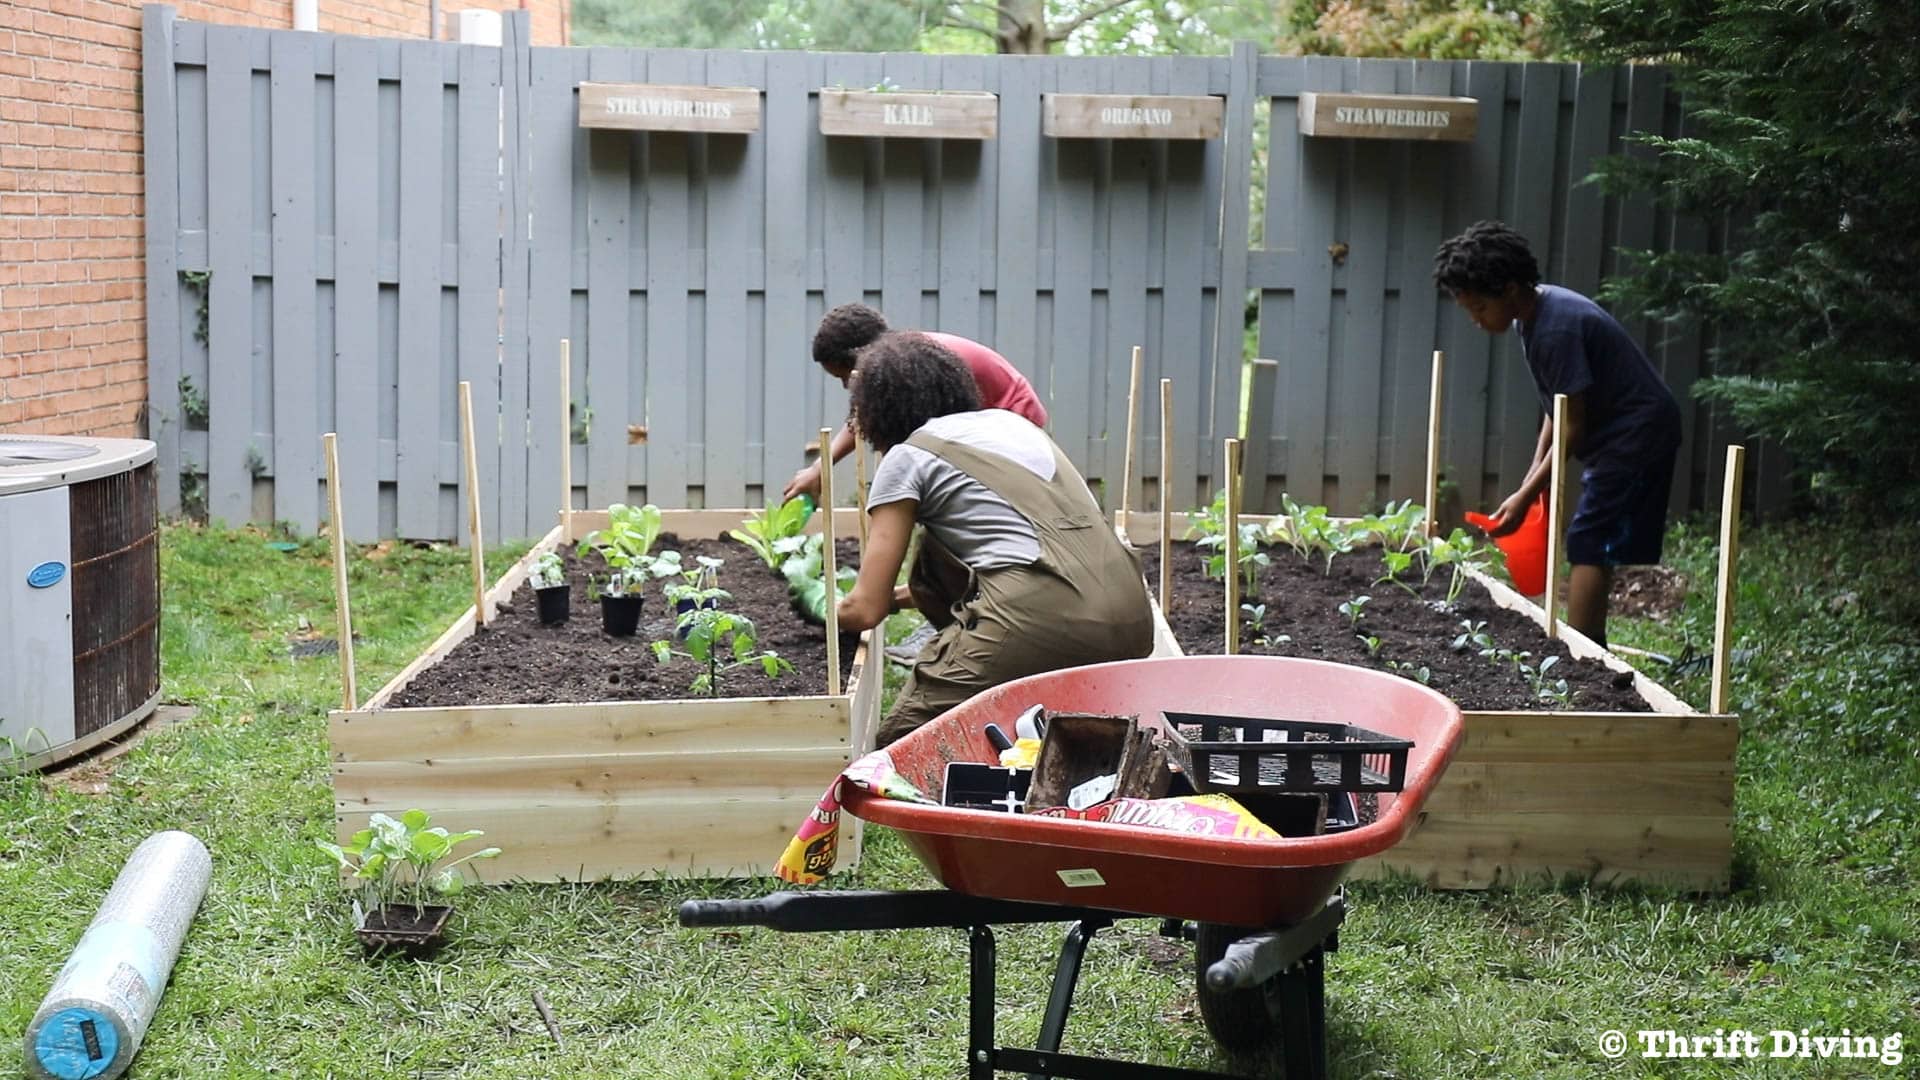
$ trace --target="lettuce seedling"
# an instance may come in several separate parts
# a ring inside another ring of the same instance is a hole
[[[316,844],[361,883],[369,912],[381,905],[411,900],[417,914],[425,907],[430,893],[448,895],[461,891],[465,882],[458,868],[474,860],[495,858],[501,853],[499,847],[487,847],[441,866],[454,847],[485,835],[476,829],[451,834],[445,827],[430,826],[428,813],[418,809],[409,809],[398,820],[383,813],[371,814],[369,827],[356,832],[345,846],[319,840]]]
[[[768,503],[765,509],[743,520],[741,529],[729,530],[728,536],[752,549],[770,569],[778,570],[785,558],[799,549],[796,539],[802,534],[812,513],[812,507],[807,499],[796,497],[779,504]]]

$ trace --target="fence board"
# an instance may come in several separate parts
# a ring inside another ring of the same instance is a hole
[[[1378,451],[1381,428],[1381,390],[1388,368],[1384,363],[1388,245],[1388,225],[1393,211],[1388,175],[1396,146],[1383,140],[1350,140],[1351,167],[1345,264],[1347,272],[1343,318],[1344,351],[1330,364],[1331,415],[1341,418],[1329,440],[1329,471],[1336,477],[1338,498],[1332,501],[1335,513],[1358,514],[1375,500],[1379,468]],[[1393,93],[1395,69],[1386,65],[1361,65],[1354,72],[1352,90],[1363,93]]]
[[[1467,152],[1464,148],[1443,143],[1411,142],[1404,145],[1406,167],[1400,171],[1405,187],[1401,234],[1398,320],[1393,352],[1384,365],[1392,378],[1389,466],[1392,481],[1382,497],[1424,499],[1425,447],[1422,436],[1426,429],[1430,404],[1431,353],[1440,340],[1440,296],[1431,284],[1430,269],[1434,249],[1446,235],[1443,191],[1430,178],[1445,176],[1448,161]],[[1410,92],[1419,95],[1446,96],[1450,93],[1450,64],[1415,60],[1410,71]]]
[[[143,166],[147,180],[145,192],[146,332],[149,343],[148,380],[149,431],[156,444],[159,512],[170,515],[181,511],[181,475],[180,436],[184,426],[179,388],[183,347],[181,322],[177,232],[180,226],[180,153],[174,52],[176,25],[174,8],[154,4],[142,10],[144,84],[142,100]]]
[[[1103,377],[1107,404],[1104,431],[1105,466],[1100,473],[1109,508],[1122,506],[1121,487],[1124,481],[1125,438],[1130,426],[1126,415],[1132,347],[1153,345],[1147,338],[1147,265],[1150,188],[1153,162],[1150,142],[1126,140],[1112,143],[1106,252],[1108,258],[1107,327],[1105,355],[1092,361]],[[1126,502],[1138,507],[1138,476],[1135,490]],[[1176,402],[1189,394],[1181,394],[1176,387]],[[1157,363],[1157,357],[1149,357],[1148,363]]]
[[[1087,404],[1102,400],[1091,348],[1093,327],[1096,177],[1111,141],[1075,138],[1050,140],[1042,152],[1052,154],[1053,169],[1048,181],[1052,196],[1054,270],[1050,357],[1045,383],[1036,384],[1048,403],[1050,435],[1072,461],[1090,461],[1090,422],[1095,418]],[[1059,92],[1088,93],[1098,90],[1096,70],[1085,65],[1061,69],[1055,86]],[[943,280],[943,309],[946,284]]]
[[[503,342],[500,353],[499,403],[501,444],[498,450],[497,498],[499,518],[494,537],[538,536],[544,525],[529,520],[528,489],[529,360],[538,354],[529,337],[529,199],[532,188],[528,122],[532,109],[531,84],[530,12],[509,12],[504,17],[500,75],[501,153],[505,234],[500,245]]]
[[[338,37],[334,51],[334,358],[333,430],[337,433],[342,510],[347,537],[357,543],[378,539],[377,422],[384,389],[378,382],[378,245],[379,207],[376,192],[380,166],[377,141],[367,135],[377,124],[377,58],[373,40]]]
[[[630,394],[631,341],[629,331],[630,203],[637,177],[631,175],[633,143],[645,139],[650,147],[656,137],[684,142],[688,136],[587,129],[582,132],[588,147],[588,173],[586,178],[588,275],[586,288],[587,330],[584,353],[587,373],[581,396],[592,413],[587,442],[586,506],[599,507],[627,501],[626,432]],[[588,76],[596,82],[629,83],[640,79],[632,70],[631,50],[594,47],[588,54]]]
[[[1497,482],[1490,487],[1487,482],[1486,431],[1496,345],[1450,302],[1445,319],[1448,387],[1445,407],[1448,417],[1443,459],[1466,507],[1479,507],[1504,495]],[[1496,122],[1506,99],[1508,65],[1473,62],[1456,71],[1457,91],[1480,100],[1495,114],[1479,125],[1469,153],[1457,155],[1447,202],[1447,232],[1458,232],[1474,221],[1498,216],[1504,123]]]
[[[1581,64],[1574,71],[1575,87],[1568,174],[1565,178],[1565,241],[1559,253],[1557,283],[1591,297],[1600,283],[1605,200],[1598,186],[1584,181],[1596,168],[1599,158],[1608,153],[1613,107],[1615,68]]]
[[[436,44],[406,41],[401,46],[398,341],[397,530],[405,539],[440,536],[438,454],[443,399],[449,396],[440,384],[441,247],[442,213],[442,115],[443,78]]]
[[[766,160],[764,248],[765,252],[765,323],[762,361],[765,408],[762,429],[765,499],[775,500],[800,459],[799,449],[818,428],[811,429],[802,403],[806,400],[806,376],[812,366],[809,347],[813,328],[807,318],[807,287],[808,191],[798,179],[809,176],[810,140],[815,126],[809,114],[809,57],[775,53],[767,57],[764,140]]]
[[[938,145],[940,160],[939,218],[940,253],[938,281],[938,327],[946,332],[977,339],[981,334],[981,258],[983,253],[982,192],[985,181],[983,162],[987,147],[979,140],[942,140]],[[941,84],[950,90],[987,90],[987,58],[974,56],[948,56],[941,58]]]
[[[1034,148],[1040,143],[1041,96],[1050,88],[1048,62],[1034,57],[1005,57],[999,66],[999,132],[995,148],[997,167],[997,197],[996,264],[994,295],[995,314],[991,344],[1035,385],[1046,385],[1037,369],[1039,268],[1035,242],[1039,227],[1039,172]]]
[[[318,521],[320,464],[318,424],[314,248],[316,228],[314,178],[314,49],[322,43],[308,35],[276,34],[270,39],[272,66],[270,74],[272,209],[271,219],[272,273],[274,516],[305,532],[312,532]]]
[[[1216,297],[1212,347],[1213,361],[1211,400],[1195,451],[1196,460],[1211,461],[1210,448],[1228,436],[1242,436],[1239,413],[1242,380],[1246,377],[1244,339],[1244,310],[1248,279],[1248,251],[1253,242],[1249,233],[1257,65],[1257,51],[1252,42],[1235,42],[1230,62],[1223,139],[1215,156],[1222,160],[1224,180],[1220,195],[1218,243],[1222,268]],[[1250,512],[1265,512],[1265,471],[1244,487],[1252,502],[1243,504]],[[1270,448],[1263,446],[1253,452],[1264,461]],[[1195,385],[1186,392],[1196,395],[1207,392],[1205,387]],[[1175,436],[1185,442],[1194,441],[1176,427]]]
[[[1208,222],[1209,197],[1204,178],[1207,157],[1215,145],[1205,140],[1161,140],[1158,144],[1167,157],[1167,179],[1164,191],[1166,231],[1161,343],[1142,379],[1138,430],[1154,434],[1136,449],[1140,476],[1154,475],[1162,499],[1172,497],[1174,506],[1185,508],[1196,504],[1198,487],[1194,478],[1214,472],[1209,457],[1201,453],[1198,439],[1177,437],[1177,433],[1206,431],[1202,418],[1209,415],[1215,375],[1214,324],[1207,320],[1202,271],[1210,233],[1218,242],[1218,218]],[[1178,374],[1187,391],[1174,398],[1173,425],[1176,436],[1172,465],[1176,480],[1160,476],[1158,379]],[[1175,95],[1204,95],[1208,82],[1207,68],[1191,57],[1172,58],[1167,91]]]
[[[1288,446],[1286,488],[1300,503],[1321,504],[1326,499],[1327,450],[1330,368],[1335,359],[1332,352],[1332,247],[1335,237],[1339,156],[1343,148],[1336,140],[1308,139],[1300,149],[1297,195],[1293,210],[1302,261],[1294,298],[1294,323],[1291,345],[1276,357],[1282,361],[1284,412]],[[1354,66],[1329,58],[1309,58],[1306,79],[1312,85],[1346,90],[1345,73]]]
[[[754,434],[747,431],[745,397],[751,383],[747,339],[747,237],[751,216],[749,201],[760,201],[760,191],[749,174],[749,160],[763,153],[763,136],[709,135],[704,137],[707,153],[707,199],[705,312],[706,318],[706,361],[703,365],[705,418],[704,435],[703,506],[734,507],[746,505],[747,444]],[[714,85],[758,85],[764,81],[764,62],[754,54],[713,53],[709,60],[707,78]],[[752,370],[763,368],[767,358],[761,355]]]
[[[560,489],[561,453],[571,453],[571,444],[563,442],[559,433],[568,405],[559,395],[560,340],[572,336],[571,320],[574,165],[576,144],[584,144],[586,134],[575,127],[575,85],[584,74],[584,56],[566,50],[532,50],[530,77],[529,157],[532,183],[527,384],[526,520],[530,532],[540,532],[562,505],[573,505],[579,501]],[[576,401],[586,398],[585,379],[573,379],[571,392]],[[587,342],[580,340],[575,351],[583,353]]]
[[[250,70],[246,59],[245,30],[226,27],[208,27],[206,166],[209,204],[218,210],[209,215],[207,243],[211,277],[207,286],[210,317],[208,399],[208,513],[236,526],[252,517],[251,478],[247,460],[254,429],[252,371],[252,226],[253,164],[247,137],[252,132]]]
[[[500,538],[500,356],[503,337],[499,319],[501,271],[498,249],[477,241],[458,244],[457,365],[460,380],[471,382],[478,478],[461,477],[461,507],[466,506],[466,485],[479,484],[482,542]],[[477,238],[500,228],[499,177],[501,160],[500,111],[497,105],[503,49],[480,46],[462,46],[459,53],[460,79],[457,100],[457,236]],[[466,513],[456,514],[456,538],[462,545],[470,543]]]
[[[657,132],[647,134],[647,330],[645,360],[649,441],[647,484],[648,500],[664,507],[687,507],[690,423],[687,413],[690,378],[688,289],[689,205],[689,134]],[[653,54],[645,77],[664,84],[683,84],[690,79],[688,58],[677,52]]]

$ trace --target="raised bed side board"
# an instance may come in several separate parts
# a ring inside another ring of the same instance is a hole
[[[749,877],[769,874],[785,844],[823,792],[872,735],[883,679],[866,658],[877,655],[870,632],[862,637],[844,694],[818,696],[416,708],[383,707],[409,681],[475,632],[475,612],[471,607],[419,657],[360,708],[329,713],[329,740],[337,835],[343,843],[377,811],[394,815],[418,807],[451,829],[480,829],[503,854],[480,865],[487,881],[565,881],[677,877]],[[485,596],[490,609],[512,597],[538,557],[606,524],[606,512],[574,511],[570,535],[559,525],[501,577]],[[685,538],[718,538],[737,526],[747,511],[667,510],[662,529]],[[860,829],[845,830],[839,869],[859,863]],[[840,510],[834,520],[836,536],[856,535],[853,510]]]
[[[1730,884],[1737,715],[1702,713],[1563,622],[1558,636],[1575,657],[1597,659],[1615,670],[1633,672],[1635,686],[1652,713],[1463,711],[1464,739],[1411,835],[1391,850],[1357,865],[1354,876],[1365,878],[1409,874],[1437,889],[1480,889],[1572,875],[1604,885],[1629,882],[1722,893]],[[1499,580],[1476,573],[1475,579],[1499,605],[1525,614],[1545,630],[1545,611]],[[1159,544],[1160,514],[1136,511],[1117,523],[1135,545]],[[1187,534],[1187,514],[1171,515],[1171,535],[1177,539]],[[1271,515],[1242,515],[1242,523],[1269,522]]]

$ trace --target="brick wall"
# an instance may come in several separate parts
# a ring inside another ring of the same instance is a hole
[[[0,0],[0,431],[121,436],[144,434],[145,373],[144,232],[140,96],[141,6],[131,0]],[[405,37],[429,37],[430,0],[318,0],[321,31]],[[291,0],[217,0],[176,5],[181,19],[267,27],[291,27]],[[567,27],[571,0],[527,0],[536,45],[561,44]],[[520,0],[443,0],[443,12],[472,7],[519,8]]]

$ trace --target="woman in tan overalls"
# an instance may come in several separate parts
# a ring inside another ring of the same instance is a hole
[[[1025,675],[1079,665],[1148,656],[1152,648],[1152,612],[1137,560],[1106,523],[1084,480],[1049,436],[1016,413],[981,409],[977,388],[967,367],[947,349],[919,334],[893,332],[861,352],[851,386],[853,421],[868,444],[885,454],[869,491],[869,539],[856,585],[839,606],[840,629],[854,633],[875,625],[906,602],[914,603],[940,632],[919,655],[912,674],[878,732],[876,744],[884,746],[982,690]],[[908,587],[894,587],[916,523],[925,528]]]

